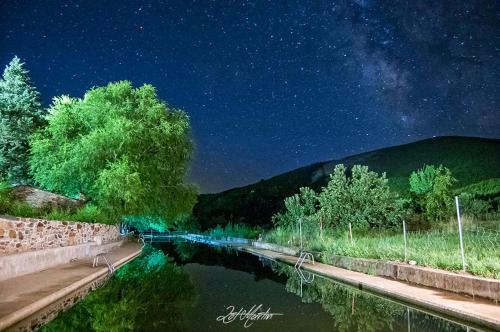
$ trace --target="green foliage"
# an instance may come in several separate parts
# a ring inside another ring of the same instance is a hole
[[[500,210],[500,178],[495,178],[476,183],[459,189],[455,190],[455,194],[459,195],[462,211],[463,213],[471,215],[478,218],[486,219],[498,217]]]
[[[262,233],[262,229],[255,227],[251,227],[244,225],[228,223],[223,227],[218,225],[214,228],[207,231],[206,233],[212,237],[216,239],[220,239],[224,237],[234,237],[241,238],[254,239],[258,237]]]
[[[452,177],[451,171],[447,168],[442,166],[436,167],[432,165],[427,165],[421,169],[411,174],[409,179],[410,189],[417,212],[422,211],[428,220],[433,220],[442,221],[450,215],[453,209],[452,187],[456,179]]]
[[[11,201],[11,199],[9,190],[10,186],[9,185],[6,181],[2,181],[0,177],[0,214],[6,214],[9,209]]]
[[[92,223],[98,223],[107,224],[111,223],[106,214],[101,211],[96,205],[88,204],[83,207],[79,208],[75,210],[53,209],[47,213],[43,215],[44,219],[52,220],[69,221],[76,221]]]
[[[317,206],[318,202],[316,193],[311,189],[307,187],[301,187],[299,193],[289,197],[285,198],[284,202],[285,208],[285,212],[274,215],[272,219],[274,224],[285,228],[298,227],[299,219],[304,225],[310,222],[314,216],[317,210]]]
[[[457,193],[467,193],[474,198],[492,198],[500,196],[500,178],[494,178],[482,181],[460,188],[455,191]]]
[[[16,55],[4,70],[2,79],[0,81],[0,178],[5,178],[8,182],[16,184],[29,182],[28,169],[29,147],[28,138],[35,130],[43,125],[44,121],[44,112],[41,106],[40,99],[40,95],[32,85],[28,72],[24,67],[25,66]]]
[[[404,240],[401,227],[398,232],[385,230],[381,231],[373,230],[369,233],[353,231],[353,242],[348,236],[347,232],[341,233],[326,232],[324,236],[305,239],[304,244],[306,250],[320,252],[321,259],[326,263],[331,263],[329,259],[332,255],[336,255],[360,258],[378,259],[386,261],[404,261]],[[455,271],[460,271],[462,268],[459,242],[456,221],[454,221],[453,226],[448,229],[419,232],[407,232],[407,245],[408,255],[407,260],[415,260],[418,265]],[[476,275],[500,279],[500,229],[490,230],[483,228],[476,229],[471,221],[465,216],[463,220],[464,245],[467,268],[467,272]],[[266,233],[263,238],[269,242],[287,246],[298,245],[297,232],[279,227]],[[494,223],[498,228],[498,219]]]
[[[188,275],[177,266],[168,262],[164,254],[160,251],[146,247],[141,257],[132,261],[117,271],[115,275],[104,287],[93,292],[69,310],[59,315],[54,321],[43,327],[41,331],[100,331],[104,332],[115,331],[186,331],[186,312],[196,300],[196,293]]]
[[[403,211],[401,202],[397,200],[397,196],[389,190],[385,173],[380,176],[376,173],[369,170],[367,166],[355,165],[352,169],[352,173],[351,177],[347,177],[345,166],[341,164],[336,166],[333,173],[331,174],[329,183],[323,189],[318,198],[320,206],[319,214],[329,226],[345,229],[350,222],[354,229],[365,230],[375,227],[382,228],[391,228],[399,224],[403,215]]]
[[[56,98],[49,110],[48,125],[41,131],[31,137],[32,155],[30,163],[35,181],[48,190],[72,196],[82,193],[111,218],[115,220],[123,216],[132,215],[144,215],[167,219],[177,214],[190,211],[196,199],[196,190],[183,182],[193,146],[189,137],[189,119],[183,111],[172,108],[157,98],[155,88],[148,84],[134,90],[129,82],[124,81],[89,90],[82,99],[64,96]]]
[[[144,215],[142,216],[127,216],[123,218],[124,222],[134,226],[138,230],[141,232],[152,230],[160,232],[164,232],[167,228],[167,223],[164,218],[158,217],[153,217]]]

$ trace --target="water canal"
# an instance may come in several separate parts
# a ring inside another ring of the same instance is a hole
[[[117,272],[103,288],[97,290],[44,328],[45,331],[127,331],[348,331],[474,331],[467,324],[446,319],[355,289],[319,276],[305,274],[301,276],[290,266],[265,259],[230,248],[177,241],[159,244],[146,248],[144,254]]]

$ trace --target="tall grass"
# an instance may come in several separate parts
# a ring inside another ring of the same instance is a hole
[[[321,237],[317,234],[308,234],[303,237],[303,243],[304,249],[321,253],[322,261],[330,262],[332,255],[338,255],[359,258],[368,258],[404,262],[404,240],[402,231],[399,233],[384,231],[360,235],[354,234],[351,242],[347,232],[334,234],[330,232]],[[460,271],[462,266],[459,241],[457,228],[450,225],[441,229],[429,231],[415,231],[407,233],[407,261],[412,260],[416,261],[417,265],[456,271]],[[467,272],[481,276],[500,279],[500,233],[497,228],[476,227],[470,224],[471,220],[466,218],[463,233],[466,268]],[[283,245],[298,247],[300,239],[297,230],[292,231],[281,228],[277,228],[265,234],[265,240]],[[495,221],[494,225],[499,225],[499,221]]]
[[[244,238],[255,239],[262,233],[262,229],[256,227],[252,227],[242,224],[236,224],[228,223],[223,227],[219,225],[209,230],[205,233],[216,239],[219,239],[225,237],[233,237]]]

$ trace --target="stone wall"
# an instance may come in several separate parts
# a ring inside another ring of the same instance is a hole
[[[51,221],[27,218],[0,218],[0,256],[22,252],[82,244],[93,241],[101,241],[105,243],[119,240],[119,227],[115,225],[96,224],[79,222],[61,221]]]

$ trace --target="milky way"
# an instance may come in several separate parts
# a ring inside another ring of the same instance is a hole
[[[6,1],[0,2],[0,64],[5,65],[15,53],[25,62],[47,106],[54,95],[82,96],[86,89],[112,81],[127,79],[137,86],[147,82],[156,86],[160,97],[172,105],[186,110],[191,118],[196,150],[190,177],[204,191],[216,191],[248,183],[313,162],[332,159],[380,147],[399,144],[439,135],[460,135],[500,137],[499,92],[500,14],[498,1],[186,1]]]

